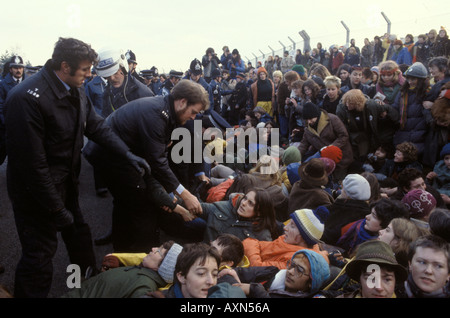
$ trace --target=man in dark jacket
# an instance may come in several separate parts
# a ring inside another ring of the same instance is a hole
[[[146,167],[149,174],[148,164],[141,158],[134,156],[126,145],[103,122],[87,99],[83,83],[91,74],[92,63],[97,61],[97,54],[88,44],[73,38],[60,38],[56,44],[52,57],[40,72],[10,92],[5,104],[8,161],[7,172],[7,185],[14,212],[16,225],[22,248],[22,255],[16,270],[15,283],[15,297],[45,298],[50,290],[53,273],[52,259],[56,252],[58,239],[57,232],[61,230],[61,235],[66,245],[71,263],[79,265],[83,275],[90,266],[96,268],[96,263],[89,226],[83,219],[78,200],[78,181],[81,165],[81,151],[84,141],[84,135],[107,148],[118,156],[125,159],[126,164],[140,169],[140,165]]]
[[[124,55],[117,50],[108,48],[99,52],[99,63],[97,69],[97,73],[108,81],[108,84],[105,89],[103,96],[103,101],[102,116],[105,118],[113,112],[125,104],[133,100],[144,97],[154,96],[152,90],[133,76],[128,76],[129,71],[127,61]]]
[[[148,161],[152,169],[152,176],[143,176],[130,169],[124,169],[120,158],[103,147],[91,141],[85,146],[84,153],[91,164],[98,168],[108,185],[108,189],[114,197],[113,218],[113,243],[115,251],[128,252],[139,252],[133,244],[121,240],[124,231],[135,237],[134,242],[143,242],[152,246],[159,245],[158,228],[158,207],[151,200],[148,192],[151,187],[150,183],[153,176],[164,188],[167,192],[179,195],[183,201],[186,208],[193,214],[201,213],[201,206],[197,199],[179,180],[169,165],[169,159],[177,161],[175,157],[176,153],[169,158],[168,148],[172,142],[172,133],[176,128],[181,127],[190,119],[194,119],[197,114],[209,107],[208,93],[200,85],[188,80],[181,80],[172,90],[169,96],[159,96],[143,98],[128,103],[109,116],[106,120],[106,124],[111,127],[134,152]],[[150,232],[154,237],[148,238]],[[141,237],[148,237],[146,241]]]

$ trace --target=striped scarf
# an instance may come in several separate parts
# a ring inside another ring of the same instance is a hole
[[[400,116],[401,114],[400,123],[400,128],[403,129],[405,127],[407,119],[407,113],[408,97],[408,93],[405,93],[400,99]]]

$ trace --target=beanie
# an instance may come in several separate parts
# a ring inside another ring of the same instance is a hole
[[[257,76],[258,75],[262,72],[266,73],[266,76],[268,74],[267,70],[263,67],[259,67],[257,72]]]
[[[332,159],[324,157],[321,157],[320,160],[324,163],[326,172],[329,177],[334,171],[336,167],[336,164]]]
[[[303,119],[306,120],[318,117],[320,116],[321,112],[318,106],[314,104],[311,102],[306,102],[303,108]]]
[[[318,292],[324,283],[330,276],[330,272],[329,265],[323,256],[315,251],[306,249],[303,249],[296,252],[291,259],[292,260],[299,254],[304,254],[308,258],[310,265],[311,269],[310,273],[311,281],[311,288],[310,292],[314,293]]]
[[[440,153],[440,158],[443,159],[446,155],[450,154],[450,143],[449,143],[445,145],[442,149]]]
[[[282,157],[283,163],[286,166],[290,165],[291,163],[300,162],[301,160],[301,154],[298,148],[294,146],[289,146],[284,152]]]
[[[332,145],[328,145],[330,146],[323,147],[320,151],[321,158],[322,157],[332,159],[337,165],[342,159],[342,151],[339,147]]]
[[[421,189],[416,189],[410,191],[403,197],[401,201],[405,204],[410,214],[410,217],[415,218],[422,218],[428,216],[433,210],[436,206],[437,202],[433,195],[426,191]]]
[[[161,264],[158,269],[158,273],[163,279],[167,284],[173,283],[175,267],[177,260],[178,256],[181,252],[183,248],[182,246],[176,243],[175,242],[166,254]]]
[[[362,176],[358,174],[348,174],[343,181],[343,189],[350,198],[354,200],[369,200],[371,194],[371,190],[369,182]]]
[[[304,66],[300,64],[297,64],[292,67],[292,71],[295,71],[296,72],[301,76],[305,75],[305,70]]]
[[[292,219],[299,230],[300,234],[307,244],[311,246],[319,243],[324,231],[324,224],[329,214],[329,210],[324,206],[319,206],[316,210],[306,209],[301,209],[294,212],[290,214],[290,218]]]

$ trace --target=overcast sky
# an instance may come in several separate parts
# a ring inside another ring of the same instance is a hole
[[[232,49],[237,48],[246,62],[248,58],[254,61],[254,55],[270,54],[269,46],[275,50],[283,48],[280,42],[287,46],[291,44],[289,37],[296,42],[303,41],[298,32],[304,30],[309,34],[312,48],[320,41],[326,49],[333,44],[346,45],[346,31],[341,20],[350,28],[350,38],[355,38],[357,46],[362,47],[364,38],[372,39],[376,35],[383,35],[387,30],[387,23],[380,12],[384,12],[392,23],[391,32],[401,38],[410,33],[416,36],[433,28],[438,31],[441,26],[450,28],[450,6],[448,0],[414,0],[400,1],[386,0],[350,2],[342,0],[340,8],[336,0],[317,0],[313,1],[221,0],[156,0],[127,1],[105,0],[57,0],[15,0],[13,11],[5,11],[2,15],[2,26],[0,30],[0,52],[15,51],[34,65],[43,65],[50,56],[58,37],[74,37],[89,43],[97,50],[105,46],[112,46],[126,50],[130,49],[137,55],[138,71],[155,66],[168,73],[171,69],[185,71],[194,58],[201,59],[208,47],[212,47],[220,55],[225,44]]]

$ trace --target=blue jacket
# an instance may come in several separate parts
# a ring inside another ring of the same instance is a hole
[[[426,124],[432,120],[430,110],[425,109],[422,105],[423,100],[416,97],[416,92],[408,92],[408,98],[406,112],[406,122],[403,128],[399,127],[397,131],[394,135],[394,146],[406,141],[414,143],[418,149],[419,153],[423,153],[426,133],[427,133],[430,125]],[[400,104],[403,95],[402,93],[397,95],[396,99],[392,106],[399,113],[400,121],[402,116],[402,112]]]
[[[17,83],[13,78],[11,74],[12,73],[8,73],[0,83],[0,127],[5,125],[4,124],[4,119],[3,106],[4,104],[9,91],[17,85]],[[22,81],[26,78],[24,74]]]
[[[237,74],[246,72],[245,71],[245,64],[243,60],[242,59],[238,62],[240,63],[233,64],[235,65],[235,68],[232,67],[233,63],[233,61],[232,59],[228,61],[227,69],[228,69],[230,74],[230,78],[235,79]]]
[[[89,82],[85,86],[86,91],[86,95],[90,98],[95,110],[97,114],[101,115],[102,111],[103,101],[103,93],[105,89],[106,85],[105,81],[100,76],[96,76]]]
[[[214,98],[213,93],[211,87],[202,76],[197,83],[204,87],[207,92],[208,92],[210,104],[210,107],[213,107],[214,103]],[[192,80],[190,76],[190,74],[189,74],[182,79],[187,79]]]
[[[394,53],[391,59],[395,61],[396,63],[400,65],[401,64],[412,65],[412,58],[410,53],[409,52],[407,47],[404,47],[399,51],[394,52]]]

